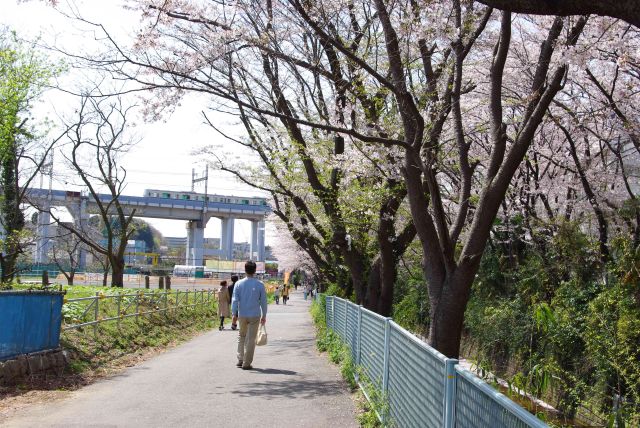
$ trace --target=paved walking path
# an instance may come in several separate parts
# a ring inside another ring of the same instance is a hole
[[[303,300],[301,294],[295,293],[287,306],[270,304],[267,321],[269,340],[268,346],[257,347],[252,371],[245,371],[235,367],[236,332],[230,330],[209,332],[109,379],[103,380],[75,392],[64,400],[27,408],[4,423],[8,427],[249,427],[355,427],[355,408],[336,368],[330,364],[325,356],[316,352],[314,332],[308,309],[310,302]]]

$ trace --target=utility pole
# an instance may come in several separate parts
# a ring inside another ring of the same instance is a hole
[[[192,168],[192,180],[191,191],[194,192],[196,183],[204,181],[204,193],[203,208],[203,212],[207,212],[208,204],[208,165],[205,165],[205,171],[203,175],[199,177],[196,173],[194,168]]]
[[[53,169],[54,153],[54,149],[51,149],[48,162],[42,164],[40,171],[40,189],[42,189],[44,184],[44,176],[48,174],[49,182],[49,194],[51,194],[52,184]]]

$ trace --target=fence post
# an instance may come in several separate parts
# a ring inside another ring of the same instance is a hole
[[[343,338],[345,341],[346,343],[347,337],[347,325],[348,317],[349,305],[345,299],[344,304],[344,309],[345,307],[344,314],[344,321],[343,334]]]
[[[453,359],[447,358],[445,361],[445,378],[444,413],[444,428],[453,428],[455,424],[455,402],[456,374],[455,367],[458,363],[458,359]]]
[[[382,385],[383,393],[386,393],[388,387],[389,367],[389,354],[390,332],[390,324],[391,318],[385,318],[384,331],[384,348],[383,371],[383,383]]]
[[[390,317],[386,317],[384,327],[384,347],[383,370],[383,374],[382,387],[383,397],[387,397],[386,396],[388,390],[389,374],[389,364],[390,342],[390,333],[391,325],[390,323],[392,319]],[[382,418],[383,426],[387,426],[386,425],[388,418],[388,409],[383,410]]]
[[[136,303],[135,310],[136,319],[135,320],[137,324],[139,320],[139,304],[141,292],[139,289],[136,293],[135,300],[135,305]]]
[[[164,297],[164,313],[165,317],[168,317],[168,292],[169,291],[165,290]]]
[[[166,277],[165,275],[165,288],[169,290],[171,289],[171,277],[167,275]]]
[[[144,280],[145,284],[145,288],[148,289],[150,288],[150,279],[149,275],[145,275]]]
[[[329,304],[328,298],[329,300],[329,296],[325,296],[325,323],[328,329],[329,325],[329,313],[327,309],[327,305]]]
[[[185,298],[185,307],[188,307],[189,301],[189,291],[187,288]]]
[[[331,301],[331,309],[332,307],[331,314],[331,329],[334,330],[335,330],[335,296],[332,296]]]
[[[119,331],[120,329],[120,319],[121,305],[121,301],[122,297],[121,294],[118,294],[117,299],[117,327]]]
[[[358,306],[357,330],[357,348],[355,362],[356,367],[360,367],[361,355],[361,335],[362,313],[362,305]],[[356,369],[355,374],[356,381],[359,381],[359,373]]]
[[[94,329],[94,338],[97,339],[97,333],[99,310],[99,294],[97,291],[95,296],[94,317],[94,322],[95,320]]]
[[[161,276],[159,278],[159,289],[164,289],[164,278],[165,277]]]

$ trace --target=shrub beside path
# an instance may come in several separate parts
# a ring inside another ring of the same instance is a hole
[[[228,327],[223,331],[214,330],[110,378],[95,383],[72,393],[65,399],[23,409],[2,424],[8,427],[165,427],[257,426],[264,427],[356,427],[355,406],[336,366],[331,365],[325,355],[320,355],[315,348],[315,334],[309,313],[310,301],[304,301],[299,293],[294,293],[288,305],[270,305],[267,322],[269,342],[267,346],[257,347],[252,372],[235,368],[235,354],[237,334]]]

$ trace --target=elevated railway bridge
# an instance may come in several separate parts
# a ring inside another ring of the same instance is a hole
[[[203,266],[205,255],[213,255],[225,260],[232,260],[234,237],[234,222],[239,219],[251,221],[251,231],[250,254],[258,261],[265,261],[265,219],[271,210],[264,197],[245,197],[225,195],[207,195],[188,191],[180,192],[151,189],[145,191],[143,196],[132,196],[122,195],[117,198],[127,214],[134,213],[134,217],[182,220],[187,222],[186,260],[188,265]],[[93,198],[77,191],[55,190],[36,188],[30,188],[27,193],[28,203],[39,209],[35,258],[35,263],[47,263],[49,250],[52,244],[50,207],[65,207],[71,215],[75,224],[79,226],[86,222],[92,214],[99,214],[98,205]],[[213,217],[219,218],[221,222],[221,248],[217,250],[205,250],[204,245],[204,231],[208,222]],[[106,204],[114,199],[111,194],[99,194],[100,200]],[[84,262],[85,256],[81,254],[81,266]]]

